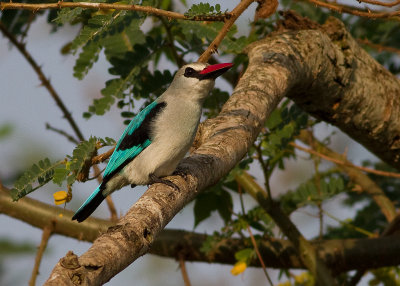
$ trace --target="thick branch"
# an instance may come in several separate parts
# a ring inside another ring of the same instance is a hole
[[[11,1],[9,2],[0,2],[0,10],[16,9],[20,9],[31,10],[34,12],[45,9],[77,8],[78,7],[87,9],[106,10],[112,9],[115,10],[120,10],[135,11],[142,12],[154,15],[163,16],[172,19],[176,19],[198,21],[225,21],[225,19],[231,17],[224,14],[223,15],[207,16],[208,15],[202,16],[189,17],[179,13],[155,8],[151,6],[131,5],[124,4],[106,3],[80,2],[66,2],[60,1],[56,3],[16,3]]]
[[[294,54],[302,55],[308,53],[308,47],[303,43],[318,42],[322,44],[315,50],[316,58],[310,61],[297,62],[304,73],[304,82],[287,95],[306,111],[312,115],[336,126],[360,143],[384,161],[400,169],[400,81],[364,51],[345,29],[343,24],[335,18],[330,18],[323,27],[329,36],[318,31],[300,31],[295,34],[285,36]],[[319,70],[314,69],[316,65],[320,65]]]
[[[67,236],[86,241],[93,242],[99,234],[103,233],[113,223],[101,219],[91,218],[82,223],[77,223],[70,220],[74,212],[43,203],[27,197],[21,199],[17,202],[13,202],[7,189],[3,188],[0,191],[0,213],[8,215],[43,230],[52,220],[52,233]],[[361,266],[368,268],[391,266],[400,264],[400,245],[395,236],[384,238],[332,240],[312,243],[319,250],[319,255],[323,261],[337,273],[357,269]],[[149,253],[165,257],[176,258],[183,253],[186,261],[231,264],[237,263],[234,254],[238,251],[249,246],[241,239],[225,239],[220,242],[218,248],[208,255],[200,250],[208,235],[179,230],[167,229],[162,231],[151,247]],[[280,268],[305,268],[299,259],[295,249],[289,241],[281,239],[266,238],[258,243],[260,252],[267,267]],[[250,264],[251,266],[260,267],[258,259],[254,259]],[[378,252],[380,259],[375,259]],[[62,213],[62,218],[58,215]]]

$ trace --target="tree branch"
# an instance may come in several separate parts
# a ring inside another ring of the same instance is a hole
[[[306,1],[321,7],[330,9],[331,10],[341,14],[344,13],[350,14],[362,17],[370,18],[374,19],[387,18],[392,18],[398,20],[398,16],[400,15],[400,11],[384,12],[380,12],[368,10],[361,10],[345,5],[317,0],[306,0]],[[362,2],[367,2],[365,1],[359,1]]]
[[[357,42],[360,44],[368,46],[378,51],[379,52],[385,51],[391,53],[395,53],[398,55],[400,55],[400,49],[395,48],[390,46],[380,45],[382,44],[377,44],[372,42],[367,39],[357,39]]]
[[[375,5],[385,7],[392,7],[396,6],[400,4],[400,0],[398,0],[391,2],[387,2],[372,0],[359,0],[359,2]]]
[[[31,276],[29,283],[29,286],[35,286],[37,274],[39,273],[39,268],[41,260],[48,243],[48,241],[51,236],[53,227],[53,222],[49,222],[51,223],[43,228],[42,239],[36,255],[35,261]]]
[[[230,18],[230,14],[226,14],[209,16],[208,15],[191,17],[176,12],[168,11],[152,7],[153,6],[129,5],[125,4],[105,3],[81,2],[66,2],[60,1],[56,3],[37,3],[33,4],[29,3],[1,2],[0,3],[0,10],[16,9],[20,9],[31,10],[34,12],[41,10],[48,9],[77,8],[80,7],[80,8],[101,10],[122,10],[142,12],[149,14],[167,17],[167,18],[172,19],[176,19],[198,21],[224,21],[228,18]]]
[[[316,156],[339,165],[350,167],[357,170],[362,171],[380,176],[390,177],[395,178],[400,178],[400,173],[389,172],[385,171],[377,170],[371,168],[359,166],[355,165],[349,161],[343,158],[343,156],[339,154],[331,154],[335,152],[332,151],[328,153],[326,148],[323,152],[318,152],[312,149],[303,147],[291,141],[290,145],[297,149],[302,151]],[[318,146],[324,147],[323,143],[318,142]],[[314,138],[311,142],[316,143]],[[333,155],[334,156],[327,155],[326,153]]]
[[[73,222],[71,218],[74,212],[43,203],[27,197],[22,198],[17,202],[13,202],[8,190],[3,187],[0,191],[0,213],[7,215],[41,229],[49,227],[49,221],[53,223],[52,233],[66,236],[85,241],[92,242],[114,224],[108,221],[91,217],[81,223]],[[323,261],[337,273],[356,269],[361,265],[369,268],[400,265],[400,246],[396,237],[392,236],[386,238],[330,240],[326,241],[312,242],[313,246],[319,251],[319,255]],[[183,252],[186,261],[198,262],[219,263],[232,265],[237,262],[233,254],[249,245],[241,239],[224,239],[219,242],[218,248],[213,250],[212,253],[206,254],[200,250],[209,235],[180,230],[164,229],[152,244],[149,253],[165,257],[178,258]],[[280,268],[305,268],[299,258],[293,245],[287,240],[271,238],[266,237],[259,242],[258,246],[262,257],[267,267]],[[259,259],[255,258],[250,262],[250,266],[261,267]],[[380,253],[380,259],[376,259],[376,253]]]
[[[296,88],[291,89],[287,96],[293,100],[308,113],[338,127],[377,156],[387,163],[400,169],[400,97],[400,81],[364,51],[345,29],[344,24],[332,16],[322,27],[325,32],[303,30],[291,35],[282,35],[289,44],[281,43],[283,50],[289,50],[292,55],[290,61],[294,61],[294,64],[288,63],[296,69],[296,75],[300,72],[305,73],[292,81]],[[284,54],[265,53],[265,61],[274,62],[281,59],[288,61]],[[311,42],[320,42],[320,47],[308,52],[309,48],[302,44]],[[311,53],[315,55],[314,59],[300,61],[297,56]],[[258,43],[259,47],[264,46],[264,51],[270,44],[271,40],[266,40],[264,45]],[[314,69],[316,65],[320,65],[320,70]]]

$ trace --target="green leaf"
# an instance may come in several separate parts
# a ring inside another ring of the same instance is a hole
[[[213,117],[217,115],[220,111],[224,103],[228,100],[229,96],[229,93],[221,90],[219,88],[215,88],[211,91],[211,95],[206,98],[203,107],[205,111],[205,115],[209,117]]]
[[[204,192],[206,193],[202,193],[196,198],[194,208],[194,219],[195,217],[194,227],[195,227],[201,222],[209,217],[213,211],[217,210],[217,197],[215,193],[213,192]]]
[[[116,141],[112,138],[108,137],[103,138],[105,139],[99,138],[98,139],[104,147],[105,146],[112,146],[116,145]]]
[[[255,255],[255,251],[251,248],[245,248],[235,253],[235,258],[237,261],[244,262],[249,262]]]
[[[12,133],[13,129],[12,125],[10,123],[6,123],[1,125],[0,126],[0,140],[5,138],[9,136]]]
[[[60,166],[54,169],[53,179],[53,183],[57,184],[57,185],[61,186],[62,184],[65,180],[70,172],[70,170],[66,168],[65,164]]]
[[[328,175],[320,179],[320,184],[318,189],[314,178],[312,178],[306,182],[302,184],[294,191],[290,191],[281,197],[281,205],[285,212],[290,213],[296,209],[303,206],[308,205],[314,205],[325,200],[330,198],[344,191],[345,189],[345,185],[342,177],[338,177],[334,174],[328,173]]]
[[[125,53],[129,51],[133,51],[135,44],[145,44],[145,36],[140,27],[144,23],[144,18],[140,18],[137,13],[133,13],[128,19],[123,22],[124,25],[123,29],[119,28],[117,33],[109,35],[101,40],[101,44],[105,47],[105,54],[108,60],[111,60],[111,58],[116,57],[120,58],[124,56]]]
[[[17,242],[14,240],[9,239],[5,238],[1,238],[3,239],[0,239],[0,259],[4,257],[5,256],[10,255],[15,256],[13,255],[28,254],[34,254],[37,249],[36,245],[35,245],[30,242]]]
[[[30,193],[41,187],[50,181],[53,177],[54,169],[62,163],[58,162],[52,164],[48,158],[43,159],[45,160],[40,160],[37,164],[33,164],[29,169],[25,171],[21,177],[15,182],[14,187],[11,191],[11,194],[14,201],[16,201]],[[35,187],[32,186],[35,185]]]
[[[73,154],[70,161],[69,167],[72,172],[76,175],[77,174],[81,171],[85,164],[86,160],[91,160],[91,159],[94,155],[96,151],[97,138],[95,137],[90,137],[89,141],[84,141],[77,145],[75,149],[73,150]],[[72,180],[73,178],[69,179]],[[68,183],[71,184],[71,182]]]
[[[120,78],[109,80],[106,83],[106,87],[101,90],[103,97],[94,100],[87,113],[88,114],[104,115],[106,111],[108,111],[113,103],[115,102],[115,98],[112,96],[118,97],[122,97],[123,92],[126,88],[126,82]]]
[[[94,14],[88,21],[80,33],[72,42],[70,49],[75,52],[82,48],[81,52],[74,68],[74,76],[80,79],[84,77],[98,59],[98,56],[103,47],[105,48],[105,55],[109,61],[113,57],[122,57],[125,52],[133,50],[133,45],[144,42],[144,36],[139,26],[144,22],[144,17],[140,18],[136,12],[126,13],[128,11],[117,11],[108,14]]]
[[[116,19],[110,14],[106,15],[95,15],[89,19],[87,25],[85,25],[78,36],[73,40],[71,49],[75,51],[89,43],[91,41],[99,41],[101,37],[104,37],[111,25]],[[121,13],[117,14],[121,16]]]
[[[101,92],[103,97],[94,100],[88,111],[97,115],[102,115],[114,104],[115,100],[124,98],[132,92],[137,97],[143,97],[148,98],[154,94],[157,95],[161,94],[164,90],[162,87],[166,87],[172,78],[171,74],[166,72],[162,75],[159,71],[151,75],[147,68],[148,62],[152,60],[155,54],[159,51],[163,44],[161,39],[158,35],[156,38],[146,37],[146,44],[136,44],[133,51],[128,51],[121,57],[115,57],[110,60],[112,67],[110,73],[121,77],[107,81],[106,86]]]
[[[228,191],[224,190],[224,182],[220,182],[210,188],[205,192],[201,193],[196,199],[194,207],[195,224],[194,227],[195,227],[201,222],[209,217],[213,211],[218,211],[219,215],[224,221],[226,223],[231,220],[232,211],[233,207],[232,197]]]
[[[221,187],[217,193],[216,203],[217,205],[217,209],[219,214],[224,221],[226,223],[231,220],[232,211],[233,209],[233,205],[232,198],[229,192],[224,190]]]
[[[218,3],[215,7],[210,5],[209,3],[205,3],[201,2],[198,4],[193,4],[190,9],[186,12],[183,14],[188,17],[205,16],[210,16],[221,15],[222,13],[220,9],[220,5]],[[226,10],[225,13],[227,12]]]
[[[94,42],[89,43],[83,47],[82,51],[79,55],[74,67],[74,76],[79,79],[82,80],[84,77],[86,75],[93,65],[98,59],[101,48],[98,44]]]
[[[63,24],[72,22],[74,20],[82,13],[83,9],[84,8],[78,7],[76,8],[63,8],[59,10],[57,16],[54,20],[55,23],[59,24]]]
[[[121,117],[127,118],[131,118],[135,116],[135,113],[126,111],[122,112],[121,113]]]
[[[192,43],[199,42],[203,43],[203,45],[208,45],[218,34],[223,27],[224,23],[220,22],[197,22],[180,22],[179,24],[183,34],[186,38],[185,40]],[[241,53],[245,46],[250,43],[247,37],[243,36],[239,38],[235,38],[235,34],[237,33],[237,27],[233,25],[221,43],[219,50],[224,53],[233,53],[237,54]]]

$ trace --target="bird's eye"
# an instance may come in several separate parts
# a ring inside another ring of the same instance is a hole
[[[189,77],[193,76],[196,72],[195,71],[193,68],[189,67],[185,69],[185,71],[184,76]]]

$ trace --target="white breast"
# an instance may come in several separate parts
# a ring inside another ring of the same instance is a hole
[[[186,100],[182,101],[175,97],[168,97],[166,101],[167,105],[153,123],[153,131],[151,135],[152,143],[144,150],[130,163],[124,169],[124,175],[131,184],[142,185],[149,183],[149,174],[153,173],[159,177],[167,176],[172,174],[189,149],[196,133],[201,114],[201,103]]]

